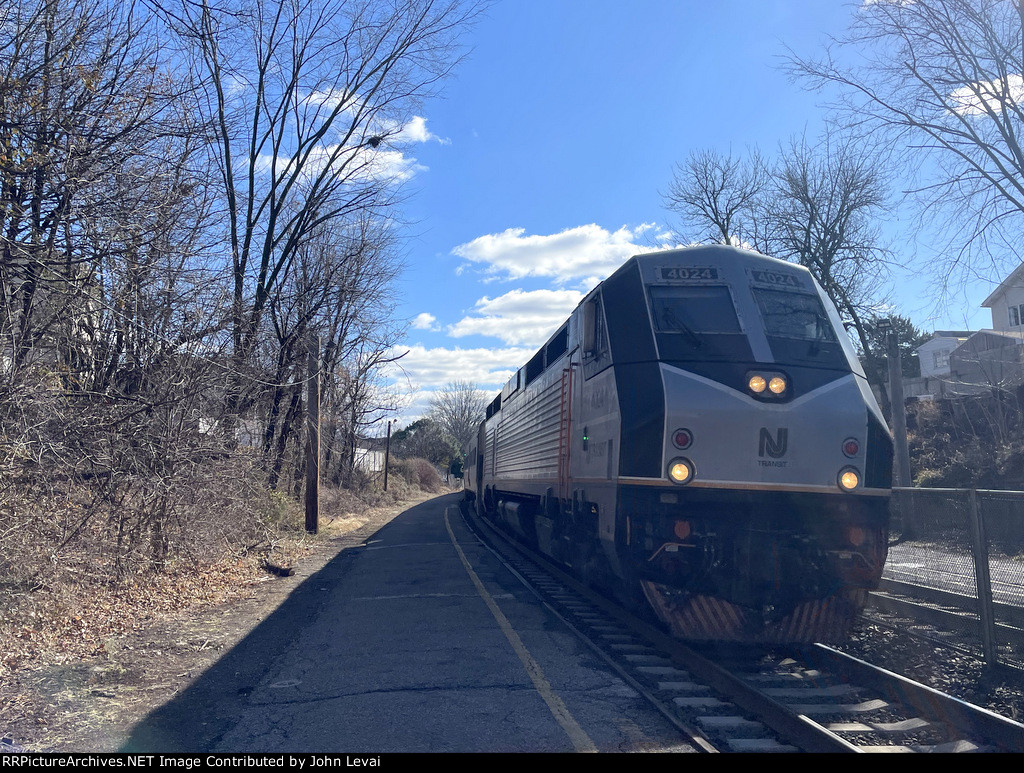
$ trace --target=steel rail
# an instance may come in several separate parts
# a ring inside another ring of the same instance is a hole
[[[911,707],[927,719],[944,725],[951,735],[966,730],[1008,752],[1024,752],[1024,725],[987,709],[969,703],[881,668],[822,644],[815,644],[806,650],[807,658],[813,665],[841,673],[873,689],[898,704]]]
[[[501,544],[516,550],[521,556],[537,563],[537,555],[526,550],[518,543],[508,538],[483,519],[479,519],[468,507],[460,509],[471,530],[502,564],[510,572],[558,619],[635,690],[639,693],[701,752],[717,754],[718,750],[703,732],[682,721],[636,679],[589,636],[577,626],[553,604],[548,601],[545,597],[527,577],[508,561],[507,557],[495,543],[500,540]],[[555,576],[559,581],[563,581],[562,576]],[[542,567],[545,571],[549,571],[548,567]]]
[[[796,713],[717,664],[580,582],[561,567],[500,532],[464,508],[463,512],[478,534],[481,524],[491,536],[500,538],[502,543],[534,563],[589,603],[668,656],[674,663],[687,670],[736,706],[754,716],[782,739],[804,751],[814,753],[856,753],[862,750],[806,716]],[[658,700],[645,691],[648,700]],[[687,733],[694,732],[687,726]]]

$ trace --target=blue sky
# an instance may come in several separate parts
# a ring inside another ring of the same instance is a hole
[[[497,0],[466,39],[469,55],[444,87],[444,97],[422,105],[416,143],[405,151],[413,173],[406,190],[405,272],[399,286],[398,316],[410,321],[398,390],[412,394],[399,426],[423,412],[431,391],[454,379],[472,380],[490,394],[535,351],[589,289],[630,255],[659,244],[674,222],[662,201],[675,165],[693,151],[707,148],[743,154],[754,145],[768,155],[794,134],[815,138],[823,123],[822,98],[791,83],[781,66],[787,46],[800,55],[817,54],[828,36],[843,33],[858,5],[837,0]],[[904,234],[896,217],[887,226],[900,262],[914,264],[895,273],[891,297],[897,310],[925,330],[989,327],[991,315],[978,305],[992,287],[979,286],[959,305],[934,318],[927,285],[917,277],[930,248],[926,234]]]

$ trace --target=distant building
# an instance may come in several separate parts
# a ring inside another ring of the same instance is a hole
[[[950,356],[954,349],[966,341],[973,333],[969,331],[935,331],[930,339],[915,350],[919,360],[921,377],[926,378],[948,376],[950,372]]]
[[[384,468],[385,458],[385,452],[360,446],[355,448],[354,463],[357,468],[367,473],[375,473],[382,472]]]
[[[992,328],[978,331],[936,331],[930,339],[916,349],[921,368],[921,378],[904,380],[905,396],[923,398],[961,396],[989,392],[994,388],[1014,391],[1024,383],[1024,263],[1022,263],[983,301],[982,306],[991,310]]]
[[[1024,328],[1016,331],[982,330],[975,333],[950,354],[950,381],[958,387],[957,393],[968,394],[989,391],[993,388],[1014,389],[1024,383]]]
[[[1022,263],[981,303],[982,307],[991,309],[993,330],[1017,333],[1024,333],[1024,263]]]

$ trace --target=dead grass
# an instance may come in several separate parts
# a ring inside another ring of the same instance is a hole
[[[0,620],[0,635],[6,646],[0,654],[0,737],[10,737],[22,748],[40,751],[114,751],[120,742],[119,736],[155,707],[173,695],[243,637],[297,586],[300,577],[278,578],[262,568],[265,560],[309,574],[332,558],[358,530],[376,530],[410,504],[430,498],[435,494],[401,485],[393,490],[357,497],[346,491],[325,491],[321,499],[320,529],[316,535],[307,535],[299,506],[289,506],[269,545],[238,555],[225,551],[220,560],[195,564],[186,561],[118,583],[75,582],[71,575],[40,588],[5,589],[0,595],[4,616]]]
[[[398,491],[366,493],[360,496],[345,490],[326,490],[322,493],[318,535],[306,534],[304,514],[296,502],[274,495],[274,518],[263,518],[258,540],[250,545],[224,541],[218,546],[177,556],[158,567],[142,568],[126,576],[117,576],[109,558],[95,547],[101,542],[86,535],[48,562],[45,550],[36,550],[22,559],[23,565],[0,575],[0,641],[5,642],[0,654],[0,684],[21,670],[88,659],[108,651],[122,637],[141,630],[161,616],[198,607],[225,603],[240,597],[268,578],[266,564],[288,569],[337,538],[365,526],[372,508],[387,507],[425,495],[418,489],[401,485]],[[0,700],[0,717],[5,714]]]

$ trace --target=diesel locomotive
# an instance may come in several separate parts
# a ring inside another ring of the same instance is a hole
[[[634,256],[591,291],[537,353],[511,377],[491,403],[468,450],[464,475],[465,497],[479,513],[568,568],[583,581],[650,607],[678,638],[766,643],[841,641],[880,578],[887,551],[893,441],[835,306],[804,267],[737,248],[716,244]]]

